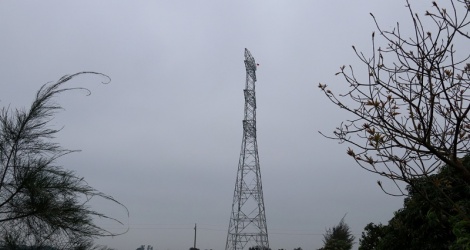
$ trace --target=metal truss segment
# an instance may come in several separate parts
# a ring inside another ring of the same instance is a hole
[[[257,64],[249,51],[245,48],[246,83],[244,93],[245,103],[243,125],[243,136],[233,200],[232,209],[226,244],[226,250],[241,250],[251,247],[257,247],[264,250],[269,249],[268,233],[267,229],[264,203],[258,152],[256,128],[256,101],[255,88]]]

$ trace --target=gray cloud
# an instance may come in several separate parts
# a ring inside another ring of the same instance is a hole
[[[368,222],[387,222],[403,200],[389,197],[382,193],[375,183],[378,177],[364,172],[345,154],[346,146],[323,138],[316,131],[331,132],[346,115],[331,105],[316,87],[320,81],[341,89],[342,79],[333,75],[342,64],[359,64],[350,46],[354,44],[366,53],[370,48],[370,35],[374,28],[369,12],[373,12],[387,28],[408,17],[402,1],[281,1],[274,3],[267,1],[75,1],[4,1],[0,3],[0,66],[1,106],[29,106],[35,92],[43,83],[56,80],[63,75],[89,69],[110,75],[113,81],[107,85],[100,84],[101,78],[86,76],[69,83],[75,86],[85,86],[93,92],[90,97],[78,92],[68,93],[56,100],[66,108],[52,123],[59,127],[65,126],[58,139],[65,147],[84,151],[63,158],[60,163],[84,177],[91,185],[123,202],[130,210],[130,231],[122,236],[97,240],[118,249],[134,249],[143,244],[151,244],[157,249],[182,249],[192,247],[194,222],[199,224],[198,245],[201,249],[222,249],[225,243],[242,134],[244,73],[243,48],[249,48],[260,66],[258,70],[257,94],[258,102],[258,140],[270,243],[273,249],[299,247],[313,249],[320,247],[325,228],[335,225],[347,211],[346,221],[358,237]],[[96,209],[122,217],[127,221],[123,212],[97,201]],[[416,2],[423,9],[428,6]]]

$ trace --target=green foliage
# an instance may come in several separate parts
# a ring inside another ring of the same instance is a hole
[[[73,172],[55,164],[57,159],[74,151],[63,149],[56,143],[51,141],[58,131],[47,126],[54,117],[54,113],[62,107],[52,101],[53,97],[63,92],[77,89],[87,90],[83,88],[63,88],[62,85],[78,75],[85,74],[95,74],[108,77],[99,73],[89,72],[83,72],[60,78],[55,84],[45,85],[40,88],[29,110],[22,109],[11,112],[9,108],[3,108],[0,112],[0,236],[8,249],[17,249],[21,248],[36,249],[48,247],[58,249],[88,249],[92,247],[92,239],[97,236],[113,235],[114,234],[100,227],[93,222],[93,218],[98,217],[115,220],[91,209],[87,204],[93,198],[102,198],[120,204],[111,197],[99,192],[90,186]]]
[[[453,227],[453,232],[457,238],[457,242],[453,245],[451,249],[455,250],[460,249],[470,249],[470,223],[467,219],[467,221],[460,221],[456,223]]]
[[[376,225],[372,223],[369,223],[365,228],[360,240],[359,241],[359,250],[371,250],[378,249],[378,244],[385,235],[385,228],[382,224]]]
[[[408,185],[407,188],[409,195],[404,201],[404,207],[396,212],[387,225],[375,225],[371,223],[367,225],[360,241],[360,250],[378,249],[451,249],[455,250],[466,249],[470,249],[470,189],[466,182],[459,177],[459,172],[455,169],[445,165],[437,174],[415,180],[412,185]],[[462,160],[463,165],[470,170],[470,156],[468,155]]]
[[[351,233],[349,226],[344,222],[344,216],[338,225],[334,226],[333,228],[327,229],[323,242],[324,242],[324,246],[318,250],[347,250],[351,249],[355,238]]]

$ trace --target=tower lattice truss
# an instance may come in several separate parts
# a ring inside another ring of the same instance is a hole
[[[245,48],[246,85],[244,90],[245,104],[244,109],[243,132],[243,137],[235,186],[231,214],[226,244],[226,250],[239,250],[252,248],[265,249],[269,249],[268,235],[266,221],[261,176],[258,153],[256,130],[256,103],[255,88],[257,64],[249,51]]]

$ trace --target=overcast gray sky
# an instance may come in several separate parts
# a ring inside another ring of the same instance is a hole
[[[375,182],[380,178],[361,169],[346,155],[347,146],[321,137],[317,131],[330,132],[348,115],[329,103],[317,88],[319,81],[340,89],[345,83],[336,73],[341,65],[353,64],[365,78],[367,73],[354,55],[351,45],[370,53],[370,34],[376,29],[368,12],[373,12],[385,28],[392,28],[398,20],[405,26],[409,19],[404,0],[378,0],[214,1],[109,1],[0,1],[0,105],[14,108],[28,106],[38,88],[46,82],[58,80],[61,76],[81,71],[97,71],[108,75],[113,79],[109,85],[100,84],[102,78],[85,76],[69,82],[70,86],[84,86],[92,91],[92,96],[85,96],[83,92],[68,92],[55,100],[65,108],[51,124],[63,128],[57,139],[64,147],[83,151],[60,159],[62,164],[87,180],[90,185],[122,202],[131,211],[128,220],[124,210],[114,205],[100,202],[93,203],[95,209],[117,217],[130,225],[130,231],[122,236],[100,239],[96,242],[121,250],[134,249],[143,244],[162,250],[189,249],[193,243],[194,223],[198,223],[197,246],[201,249],[224,249],[242,137],[245,73],[243,52],[246,46],[260,65],[257,72],[257,115],[258,143],[270,244],[272,249],[301,247],[305,250],[320,248],[325,228],[335,226],[346,212],[346,221],[358,239],[367,222],[386,223],[402,204],[402,199],[384,195]],[[413,0],[419,14],[431,6],[431,1]],[[117,232],[124,230],[110,223],[103,225]]]

